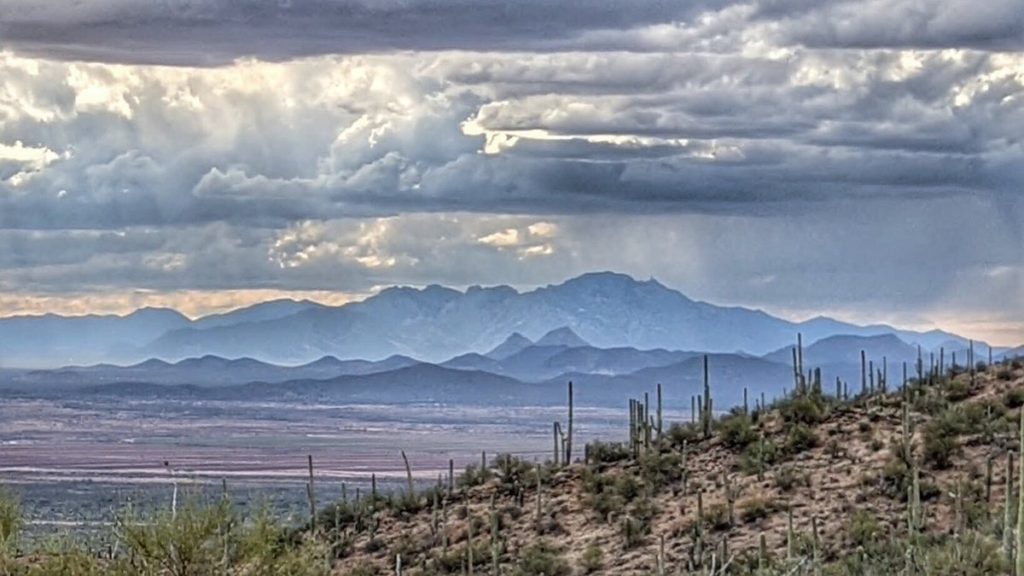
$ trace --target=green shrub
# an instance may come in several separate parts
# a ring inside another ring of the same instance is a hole
[[[783,419],[788,423],[796,423],[812,425],[822,422],[827,415],[827,404],[822,396],[814,394],[810,394],[801,396],[790,398],[780,404],[779,407]]]
[[[513,576],[569,576],[573,573],[570,565],[562,556],[560,550],[545,541],[541,541],[525,548],[521,553],[514,571]]]
[[[718,502],[707,506],[704,516],[705,523],[713,530],[720,531],[729,529],[731,525],[727,505],[724,503]]]
[[[958,437],[966,428],[966,421],[961,414],[950,409],[929,421],[923,429],[922,459],[925,463],[935,469],[942,470],[950,468],[954,458],[961,452]]]
[[[1003,396],[1003,401],[1006,407],[1013,409],[1024,406],[1024,387],[1016,387],[1006,391]],[[1000,371],[1000,374],[1005,373],[1009,375],[1005,378],[999,377],[1002,379],[1008,380],[1012,379],[1012,373],[1008,371]]]
[[[21,572],[15,571],[14,574],[25,574],[25,576],[113,576],[130,574],[130,567],[120,560],[103,564],[89,551],[68,537],[57,537],[46,542],[38,553],[38,559],[28,566]],[[5,574],[4,568],[0,566],[0,574]]]
[[[810,476],[806,474],[800,474],[794,466],[787,465],[780,468],[775,475],[775,485],[783,492],[788,492],[797,486],[809,486],[810,482]]]
[[[242,523],[227,500],[207,502],[190,495],[175,513],[165,510],[142,516],[137,515],[130,508],[118,515],[115,528],[116,536],[126,549],[122,557],[127,564],[122,573],[136,576],[181,575],[200,575],[225,573],[224,560],[230,567],[245,568],[244,574],[255,576],[326,576],[328,570],[329,546],[324,542],[281,526],[265,508],[256,512],[248,522]],[[115,563],[103,572],[118,575],[119,564]]]
[[[222,531],[235,523],[232,512],[225,502],[212,505],[205,504],[196,497],[189,497],[174,515],[169,511],[162,511],[146,517],[139,517],[129,508],[117,519],[118,536],[132,554],[146,570],[161,566],[173,574],[186,574],[201,573],[205,567],[216,565],[223,555]]]
[[[743,452],[740,459],[740,468],[746,474],[754,474],[758,472],[759,467],[763,465],[766,470],[775,464],[780,460],[780,449],[772,442],[766,439],[763,444],[759,441],[750,444]]]
[[[669,483],[679,480],[682,475],[682,466],[681,455],[677,452],[650,452],[641,455],[639,460],[640,474],[645,485],[650,489],[652,494],[658,491]]]
[[[613,515],[618,514],[640,494],[641,488],[635,477],[631,475],[621,474],[603,474],[585,471],[583,477],[583,488],[586,495],[584,499],[585,504],[606,521]]]
[[[890,498],[900,501],[906,501],[908,487],[910,486],[911,480],[910,469],[902,458],[892,458],[884,464],[881,474],[882,492]]]
[[[489,470],[478,465],[471,464],[467,465],[462,475],[457,478],[457,485],[463,488],[469,488],[482,485],[489,479],[490,475]]]
[[[976,576],[993,576],[1009,574],[1012,572],[998,543],[994,539],[975,532],[967,532],[960,542],[951,538],[942,538],[923,555],[925,564],[924,574],[954,574]]]
[[[744,414],[738,414],[726,418],[720,421],[717,425],[717,429],[718,435],[724,445],[733,450],[741,450],[758,440],[758,434],[754,428],[750,417]]]
[[[815,431],[805,424],[797,424],[792,426],[787,434],[785,446],[786,453],[792,455],[800,453],[814,448],[818,446],[819,440]]]
[[[494,468],[497,472],[498,479],[503,487],[507,489],[525,485],[530,481],[530,473],[534,470],[534,465],[520,458],[515,457],[510,454],[499,454],[494,461]]]
[[[19,501],[13,494],[4,490],[0,489],[0,557],[7,553],[12,553],[16,550],[22,524],[22,519]]]
[[[852,544],[859,547],[870,548],[876,543],[881,540],[884,534],[881,526],[873,514],[864,510],[855,510],[847,525],[847,534]]]
[[[677,448],[681,448],[684,442],[691,445],[700,439],[700,431],[696,425],[692,423],[672,423],[669,428],[666,435],[667,439],[671,445]]]
[[[603,553],[600,546],[595,543],[591,543],[586,548],[580,557],[579,570],[584,574],[591,574],[600,571],[603,567],[604,562]]]
[[[622,533],[626,548],[630,549],[642,545],[650,531],[652,522],[657,513],[657,508],[651,499],[643,498],[636,500],[629,510],[627,515],[622,520]]]
[[[753,523],[765,518],[776,512],[779,508],[775,502],[763,497],[752,497],[740,503],[740,519],[745,523]]]
[[[381,573],[380,569],[375,565],[364,561],[350,569],[346,576],[379,576]]]
[[[630,452],[624,443],[608,443],[599,441],[595,441],[587,445],[587,451],[588,459],[591,464],[608,463],[615,463],[626,460],[631,456]]]
[[[929,434],[924,437],[922,458],[925,463],[937,470],[943,470],[948,469],[952,466],[953,460],[960,452],[960,446],[957,437]]]
[[[946,398],[951,402],[960,402],[970,397],[971,391],[969,382],[960,379],[948,382],[945,387]]]

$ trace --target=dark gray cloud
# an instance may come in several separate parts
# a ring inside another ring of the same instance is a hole
[[[183,0],[142,3],[118,0],[71,4],[59,1],[9,0],[0,5],[0,36],[2,43],[28,53],[51,57],[117,62],[205,65],[223,64],[241,56],[277,60],[313,55],[420,50],[553,50],[567,48],[589,31],[626,29],[687,20],[696,13],[728,3],[724,1],[681,2],[621,0],[585,0],[570,2],[551,2],[543,0],[305,0],[267,1]]]
[[[812,47],[883,48],[972,48],[998,50],[1020,50],[1024,43],[1024,11],[1016,0],[989,0],[982,2],[971,0],[865,0],[809,3],[804,0],[761,1],[759,15],[777,22],[785,38]]]
[[[180,0],[140,3],[127,0],[107,0],[71,4],[58,0],[6,0],[0,4],[0,45],[41,57],[109,62],[190,65],[221,65],[243,57],[278,60],[327,54],[360,54],[370,52],[457,50],[517,51],[620,50],[643,51],[720,50],[741,40],[743,32],[755,32],[785,44],[825,47],[964,48],[1018,50],[1024,43],[1024,13],[1016,0],[988,0],[981,4],[971,0],[845,0],[814,2],[803,0],[702,0],[691,2],[655,0],[584,0],[569,2],[534,0],[287,0],[276,1]]]

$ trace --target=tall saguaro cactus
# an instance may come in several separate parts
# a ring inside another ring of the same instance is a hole
[[[656,403],[657,401],[656,414],[656,432],[658,441],[660,442],[663,430],[663,404],[662,387],[661,383],[657,383],[657,396]]]
[[[411,501],[416,499],[415,485],[409,461],[405,452],[402,449],[401,454],[405,466],[407,481],[407,489],[408,497]]]
[[[703,398],[702,421],[703,438],[709,438],[711,435],[712,403],[710,391],[708,357],[705,353],[703,357],[703,385],[704,391]]]
[[[574,405],[573,382],[569,380],[568,387],[568,411],[567,434],[564,464],[568,465],[571,464],[573,435],[574,411]]]
[[[1018,508],[1016,536],[1016,560],[1015,565],[1016,569],[1015,574],[1020,575],[1024,574],[1024,535],[1024,409],[1022,409],[1020,420],[1019,441],[1022,449],[1018,450],[1018,478],[1022,479],[1018,483]]]
[[[1013,562],[1013,542],[1011,525],[1012,517],[1011,495],[1013,488],[1013,467],[1014,453],[1011,451],[1007,453],[1005,476],[1004,505],[1004,513],[1003,522],[1002,541],[1004,552],[1009,562]]]
[[[309,507],[310,521],[310,529],[312,533],[316,533],[316,503],[314,479],[314,468],[312,455],[311,454],[307,456],[308,460],[308,473],[307,494]]]
[[[867,393],[867,376],[866,355],[865,351],[861,350],[860,354],[861,360],[861,394],[864,395]]]

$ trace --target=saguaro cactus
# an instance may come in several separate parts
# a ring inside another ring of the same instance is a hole
[[[492,494],[490,505],[491,535],[492,572],[494,576],[498,576],[500,572],[500,546],[499,542],[500,530],[500,517],[495,505],[495,498]]]
[[[474,566],[473,549],[474,545],[473,518],[467,503],[465,506],[465,511],[467,526],[467,536],[466,551],[468,574],[472,576],[474,572]]]
[[[310,529],[314,534],[316,531],[316,504],[314,480],[314,472],[313,459],[312,455],[308,455],[308,476],[307,493],[309,505],[310,521]]]
[[[682,476],[681,481],[682,493],[685,497],[687,491],[689,477],[688,460],[688,442],[684,438],[681,453],[681,462]]]
[[[1019,441],[1021,448],[1018,452],[1018,478],[1020,478],[1018,489],[1018,509],[1016,539],[1016,559],[1015,566],[1017,575],[1024,575],[1024,536],[1024,409],[1022,409],[1020,419]]]
[[[1013,543],[1011,523],[1012,517],[1011,497],[1013,488],[1013,472],[1014,454],[1012,450],[1007,453],[1005,477],[1004,509],[1003,528],[1002,532],[1004,552],[1009,562],[1013,562]]]
[[[405,466],[407,478],[407,492],[410,500],[414,500],[416,496],[414,482],[409,461],[405,452],[402,449],[401,454]]]
[[[661,441],[663,429],[663,402],[662,387],[661,383],[657,383],[656,414],[656,437],[659,442]]]
[[[867,375],[866,354],[864,350],[861,350],[860,354],[861,360],[861,394],[863,395],[867,394]]]
[[[557,422],[553,422],[553,463],[556,467],[560,464],[561,442],[561,432],[559,423]]]
[[[704,392],[703,397],[704,407],[702,411],[702,426],[704,438],[710,438],[711,434],[712,412],[712,403],[710,390],[708,356],[704,354],[703,359],[703,380]]]
[[[568,387],[568,411],[567,434],[565,453],[565,458],[564,462],[566,465],[571,464],[572,460],[573,425],[574,421],[574,405],[573,382],[569,380]]]

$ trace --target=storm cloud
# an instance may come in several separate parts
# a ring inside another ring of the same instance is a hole
[[[831,311],[853,320],[900,320],[911,325],[965,325],[1006,342],[1024,339],[1024,143],[1024,15],[1017,2],[858,1],[582,2],[347,1],[229,2],[219,0],[76,3],[0,0],[0,290],[44,303],[116,291],[158,293],[254,291],[363,294],[392,283],[539,285],[598,268],[654,276],[696,297],[799,315]]]

